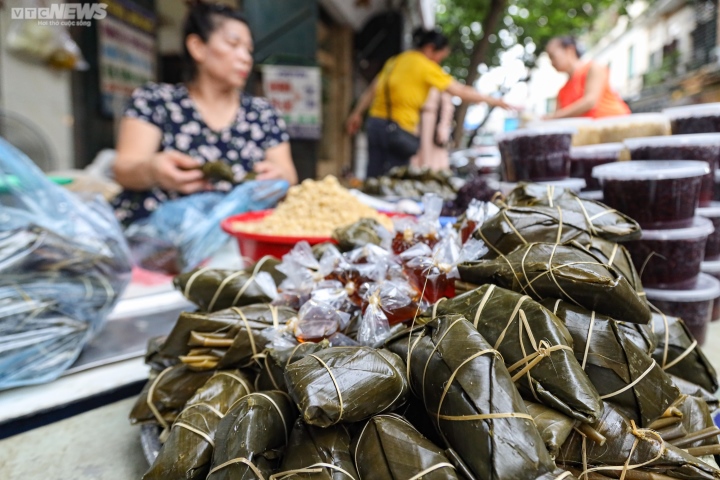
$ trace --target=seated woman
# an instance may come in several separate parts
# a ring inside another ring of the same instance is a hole
[[[222,161],[231,166],[237,181],[253,170],[259,179],[285,179],[291,184],[297,183],[297,175],[290,152],[289,138],[282,118],[266,100],[249,95],[242,90],[253,67],[253,38],[247,23],[241,13],[226,6],[196,1],[191,6],[184,26],[185,52],[191,72],[190,81],[185,84],[149,84],[136,90],[121,121],[116,148],[117,154],[114,170],[116,180],[125,190],[113,201],[118,219],[126,225],[148,216],[164,201],[207,190],[230,191],[232,184],[226,181],[207,181],[199,168],[206,162]]]
[[[576,38],[569,36],[552,38],[545,49],[554,67],[557,71],[570,75],[568,81],[559,92],[557,99],[558,109],[545,118],[554,119],[572,117],[586,117],[597,118],[611,116],[627,115],[631,113],[628,106],[610,86],[608,68],[595,62],[582,60]]]

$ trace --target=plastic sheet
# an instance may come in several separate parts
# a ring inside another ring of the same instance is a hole
[[[169,271],[173,273],[191,270],[218,251],[230,238],[221,228],[221,221],[231,216],[251,211],[263,210],[273,207],[287,193],[288,183],[282,179],[270,181],[249,181],[237,186],[230,193],[212,192],[198,193],[162,203],[149,217],[132,224],[124,231],[133,247],[133,255],[135,262],[147,269]]]
[[[5,186],[0,195],[0,389],[45,382],[55,379],[75,361],[83,346],[101,326],[129,282],[131,266],[128,248],[110,207],[100,197],[84,200],[51,182],[26,156],[0,138],[0,184]]]

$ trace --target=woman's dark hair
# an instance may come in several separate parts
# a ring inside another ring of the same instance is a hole
[[[413,44],[415,48],[421,48],[427,45],[432,45],[435,50],[441,50],[449,46],[449,41],[447,37],[437,29],[431,30],[427,30],[421,27],[413,30]]]
[[[552,38],[551,41],[558,41],[563,48],[573,48],[575,51],[578,58],[582,56],[584,52],[576,37],[569,35],[565,36],[560,36]]]
[[[228,19],[232,19],[237,20],[249,26],[246,18],[240,11],[226,5],[222,4],[207,2],[200,0],[190,0],[188,3],[189,10],[184,23],[183,32],[183,47],[188,76],[191,80],[196,74],[196,65],[189,51],[185,42],[190,35],[194,34],[200,37],[203,42],[207,42],[212,33],[219,27],[223,20]]]

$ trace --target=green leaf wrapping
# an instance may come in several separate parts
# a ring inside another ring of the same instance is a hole
[[[629,217],[599,202],[581,198],[572,191],[547,185],[531,184],[521,184],[508,195],[506,202],[509,206],[520,207],[547,207],[561,210],[561,218],[563,222],[581,228],[592,236],[614,241],[626,241],[639,238],[641,231],[639,224]]]
[[[524,245],[535,243],[556,243],[577,246],[586,250],[606,264],[612,265],[632,286],[644,300],[644,291],[640,277],[633,264],[629,252],[622,246],[604,238],[593,236],[593,230],[588,228],[588,223],[583,215],[568,213],[555,207],[534,206],[506,208],[484,223],[474,236],[484,241],[491,249],[483,259],[492,259],[506,255]],[[637,236],[634,232],[631,237]]]
[[[297,314],[293,309],[286,307],[277,307],[266,304],[256,304],[240,308],[236,307],[210,313],[195,313],[183,312],[157,354],[159,358],[175,357],[196,370],[245,367],[253,363],[253,356],[262,352],[266,344],[273,339],[274,332],[267,328],[281,326]]]
[[[204,480],[209,472],[212,456],[215,432],[222,417],[234,403],[253,391],[249,381],[240,371],[219,371],[214,374],[193,396],[173,424],[168,437],[147,473],[143,476],[143,480]]]
[[[201,168],[204,177],[209,180],[226,181],[231,183],[235,183],[235,176],[230,165],[222,161],[211,161],[203,164]]]
[[[261,365],[262,369],[258,376],[258,389],[288,391],[284,376],[285,370],[288,365],[319,351],[330,347],[330,342],[324,339],[321,343],[315,343],[309,342],[300,344],[295,347],[280,350],[276,349],[268,349]]]
[[[382,232],[386,238],[390,238],[390,233],[377,220],[369,218],[363,218],[352,224],[344,227],[335,229],[332,234],[332,238],[337,242],[339,251],[345,252],[362,247],[368,244],[381,245],[383,238]]]
[[[617,322],[606,316],[591,312],[566,302],[549,300],[542,303],[551,309],[563,322],[572,336],[575,355],[604,401],[615,404],[625,416],[636,421],[639,426],[647,427],[656,419],[663,415],[664,411],[681,395],[669,376],[663,371],[659,364],[634,343],[619,326]]]
[[[695,397],[701,399],[706,402],[712,413],[720,407],[720,400],[713,394],[704,389],[698,385],[683,379],[674,375],[670,375],[670,377],[673,381],[675,385],[679,390],[681,394]]]
[[[572,349],[572,338],[562,322],[546,308],[526,296],[492,285],[488,285],[436,304],[437,315],[462,314],[502,355],[507,367],[518,366],[509,372],[514,376],[534,359],[522,360],[538,351],[532,345],[538,345],[542,341],[553,350],[547,356],[539,357],[539,362],[517,380],[518,387],[526,398],[542,403],[582,422],[591,422],[598,418],[602,411],[602,402],[596,390],[576,359]],[[527,327],[520,316],[521,310],[527,321]]]
[[[455,480],[459,478],[443,450],[424,437],[405,418],[391,414],[372,417],[352,442],[355,461],[362,479],[381,480],[410,479],[421,473],[426,472],[421,478],[425,480]]]
[[[276,295],[276,287],[285,276],[274,268],[280,261],[272,257],[265,257],[252,267],[240,271],[202,268],[178,275],[174,278],[173,283],[177,289],[181,291],[186,298],[199,306],[202,311],[216,311],[235,306],[241,306],[272,301]]]
[[[413,391],[424,403],[428,414],[433,418],[447,445],[455,451],[478,480],[523,479],[551,479],[562,473],[558,471],[499,354],[462,315],[447,315],[436,319],[411,335],[394,340],[388,347],[407,359]]]
[[[645,294],[640,275],[637,271],[632,261],[632,258],[628,250],[622,245],[599,238],[593,237],[590,242],[581,246],[600,259],[603,264],[610,265],[618,271],[627,280],[637,293],[641,300],[646,300]]]
[[[682,395],[673,405],[682,414],[682,418],[681,422],[686,432],[690,434],[706,429],[715,427],[710,410],[706,402],[699,398],[687,395]],[[683,444],[681,448],[688,448],[713,445],[718,445],[719,441],[718,436],[716,435],[710,438],[699,440],[689,443]]]
[[[526,400],[525,404],[529,414],[533,417],[536,426],[543,440],[548,451],[554,459],[557,455],[560,448],[569,436],[578,422],[571,418],[558,412],[557,411],[542,404],[531,402]]]
[[[302,419],[298,419],[294,425],[282,463],[278,473],[274,474],[273,480],[358,480],[359,478],[353,462],[350,450],[351,437],[345,426],[339,425],[327,428],[320,428],[305,424]]]
[[[483,258],[492,259],[502,255],[506,255],[521,246],[532,243],[553,243],[557,242],[562,244],[574,241],[584,244],[590,241],[590,234],[582,227],[584,220],[576,225],[569,223],[570,219],[564,217],[560,219],[560,212],[556,209],[545,207],[511,207],[502,209],[499,213],[487,220],[483,224],[473,235],[476,239],[483,240],[491,250]]]
[[[679,318],[662,314],[652,313],[652,327],[655,335],[657,346],[652,356],[668,373],[682,378],[701,387],[710,392],[714,392],[719,388],[717,374],[714,368],[695,341],[683,321]]]
[[[601,260],[582,249],[572,246],[549,244],[531,244],[519,248],[507,255],[497,259],[463,263],[459,267],[460,277],[464,281],[480,285],[487,283],[493,283],[505,288],[528,295],[537,300],[549,298],[559,298],[609,316],[620,321],[645,324],[649,322],[651,317],[649,308],[625,278],[612,267],[604,264]]]
[[[392,410],[405,403],[408,395],[408,382],[405,372],[405,366],[398,356],[386,350],[378,350],[367,347],[335,347],[317,352],[287,366],[285,374],[285,379],[291,396],[298,406],[305,422],[311,425],[326,427],[341,422],[348,423],[360,421],[380,413]]]
[[[558,464],[574,467],[581,470],[586,461],[589,468],[604,467],[610,466],[614,475],[620,475],[626,462],[631,466],[649,463],[641,467],[642,471],[652,472],[666,475],[674,478],[703,480],[720,478],[720,471],[679,449],[662,441],[657,433],[642,429],[634,429],[628,420],[621,415],[613,406],[606,404],[602,418],[592,426],[607,439],[603,445],[598,444],[586,439],[584,450],[583,445],[584,436],[578,432],[573,432],[562,448],[557,459]]]
[[[214,372],[194,372],[184,365],[177,365],[166,369],[151,377],[142,390],[129,416],[131,424],[143,424],[148,423],[161,425],[164,429],[172,423],[191,397],[211,378]],[[153,412],[154,408],[157,413]]]
[[[294,406],[288,396],[281,392],[257,392],[245,396],[230,409],[220,422],[215,435],[215,447],[208,480],[251,480],[266,479],[279,466],[282,450],[286,447],[291,429],[296,419],[296,412]]]

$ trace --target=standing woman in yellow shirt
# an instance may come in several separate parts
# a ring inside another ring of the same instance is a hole
[[[467,102],[474,103],[485,102],[492,106],[511,109],[504,101],[484,95],[469,86],[460,83],[442,69],[440,64],[450,53],[448,38],[438,31],[419,28],[413,34],[415,49],[404,52],[388,60],[381,71],[362,95],[347,121],[347,132],[354,135],[362,124],[362,115],[370,107],[369,116],[366,125],[369,147],[369,157],[367,177],[381,176],[393,167],[407,165],[419,147],[418,130],[421,109],[431,87],[458,97]]]

